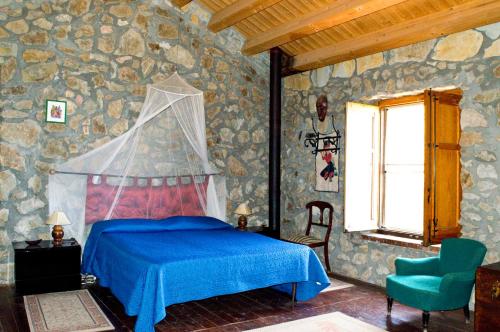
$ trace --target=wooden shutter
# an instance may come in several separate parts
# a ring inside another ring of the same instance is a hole
[[[461,227],[459,223],[461,194],[460,173],[460,113],[459,102],[462,94],[457,90],[445,92],[429,91],[425,91],[425,161],[424,176],[425,180],[424,215],[424,245],[439,243],[445,238],[460,236]]]
[[[380,134],[380,115],[379,108],[375,106],[349,102],[346,107],[345,154],[345,183],[344,227],[345,231],[350,232],[378,229],[379,184],[380,164],[379,158]]]

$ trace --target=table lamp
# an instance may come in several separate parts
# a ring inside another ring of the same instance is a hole
[[[238,222],[238,228],[243,229],[245,229],[247,225],[247,216],[252,214],[251,210],[246,203],[243,203],[239,205],[235,211],[235,214],[239,215]]]
[[[52,214],[46,222],[47,225],[53,225],[52,235],[53,239],[53,244],[57,246],[62,244],[63,240],[64,233],[63,228],[62,226],[71,224],[64,212],[57,211],[53,213]]]

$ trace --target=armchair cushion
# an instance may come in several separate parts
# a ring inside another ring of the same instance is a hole
[[[389,275],[386,281],[387,295],[393,298],[397,301],[410,306],[430,311],[433,307],[433,303],[439,302],[440,296],[439,288],[442,278],[437,276],[421,275],[415,275],[411,276],[405,275],[401,276],[397,275]]]

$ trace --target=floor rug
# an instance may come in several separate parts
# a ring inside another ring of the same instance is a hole
[[[335,312],[333,313],[325,314],[279,324],[256,329],[249,330],[249,331],[260,332],[288,332],[292,331],[309,332],[317,332],[321,331],[326,332],[383,332],[384,330],[372,325],[351,317],[339,312]]]
[[[329,287],[326,288],[321,291],[322,292],[327,292],[342,289],[350,287],[351,287],[355,286],[351,284],[337,279],[332,278],[328,278],[330,279],[330,283]]]
[[[104,314],[88,291],[89,290],[77,290],[73,291],[41,294],[24,296],[24,302],[30,329],[31,332],[93,332],[114,330],[113,326]]]

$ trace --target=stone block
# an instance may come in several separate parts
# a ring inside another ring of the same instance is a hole
[[[452,34],[440,40],[437,44],[434,50],[433,59],[441,61],[463,61],[476,55],[481,47],[483,39],[482,33],[472,30]]]

